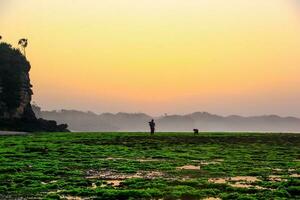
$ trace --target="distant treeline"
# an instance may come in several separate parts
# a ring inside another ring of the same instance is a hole
[[[75,110],[43,111],[37,106],[33,106],[34,111],[38,117],[50,120],[54,120],[59,123],[68,124],[71,131],[149,131],[148,122],[153,118],[156,120],[157,127],[157,131],[162,131],[166,132],[171,131],[191,131],[195,128],[197,128],[201,131],[258,131],[291,132],[300,132],[300,119],[293,117],[283,117],[272,115],[245,117],[235,115],[223,117],[225,116],[214,115],[206,112],[197,112],[185,115],[168,115],[160,117],[153,117],[146,114],[142,113],[120,113],[114,114],[110,113],[96,114],[92,112],[84,112]]]

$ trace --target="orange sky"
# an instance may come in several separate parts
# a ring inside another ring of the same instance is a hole
[[[45,109],[71,108],[99,112],[145,112],[157,115],[165,113],[187,113],[195,111],[207,111],[219,114],[240,114],[247,115],[276,113],[274,114],[300,116],[300,91],[298,87],[300,83],[300,3],[294,0],[172,0],[0,0],[0,33],[5,41],[16,45],[18,39],[26,36],[29,40],[27,54],[32,66],[31,76],[34,87],[34,100]]]

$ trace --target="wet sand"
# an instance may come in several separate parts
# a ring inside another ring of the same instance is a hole
[[[26,132],[22,132],[8,131],[0,131],[0,135],[25,135],[30,134]]]

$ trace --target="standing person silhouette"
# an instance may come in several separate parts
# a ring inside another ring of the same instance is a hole
[[[150,128],[150,132],[152,136],[155,132],[155,123],[153,118],[149,123]]]

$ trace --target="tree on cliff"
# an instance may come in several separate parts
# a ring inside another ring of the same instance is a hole
[[[26,57],[26,48],[28,45],[28,39],[24,38],[23,38],[18,41],[18,45],[20,45],[21,46],[25,57]]]

